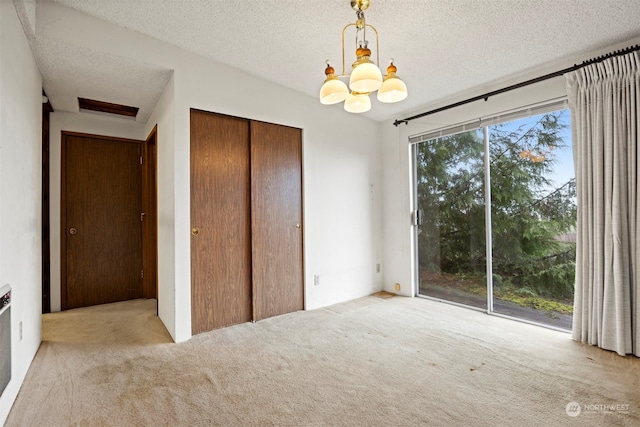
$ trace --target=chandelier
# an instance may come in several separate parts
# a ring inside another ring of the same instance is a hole
[[[384,78],[378,66],[379,62],[379,55],[378,32],[374,27],[366,23],[364,12],[370,5],[370,0],[350,0],[351,7],[356,11],[357,22],[348,24],[342,29],[342,74],[336,77],[334,68],[326,61],[327,66],[325,70],[326,79],[320,91],[320,103],[327,105],[335,104],[344,101],[344,110],[353,113],[362,113],[370,110],[371,106],[370,94],[377,91],[377,100],[386,103],[392,103],[404,100],[407,96],[407,88],[404,82],[396,76],[397,69],[391,59]],[[356,28],[356,57],[351,74],[345,74],[345,31],[352,26]],[[371,60],[371,51],[368,47],[367,34],[367,29],[372,30],[375,35],[376,49],[376,63]],[[349,88],[340,78],[349,78]]]

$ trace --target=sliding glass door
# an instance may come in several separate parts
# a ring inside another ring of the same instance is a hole
[[[491,179],[491,209],[493,288],[493,308],[495,312],[570,330],[575,268],[575,229],[576,215],[575,184],[570,135],[568,131],[569,115],[567,109],[517,120],[489,127],[489,136]]]
[[[568,110],[557,110],[426,140],[415,145],[416,206],[417,211],[418,294],[485,309],[491,312],[566,329],[571,329],[571,323],[575,262],[575,232],[576,214],[575,185]],[[487,245],[491,248],[491,262],[487,265],[486,259]],[[490,161],[484,162],[486,152]]]
[[[481,308],[487,307],[486,266],[485,248],[486,244],[485,221],[483,150],[482,131],[474,130],[431,140],[416,146],[416,186],[419,221],[417,240],[419,257],[419,294]]]

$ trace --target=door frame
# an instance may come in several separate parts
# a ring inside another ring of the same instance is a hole
[[[61,170],[60,193],[60,297],[61,311],[67,310],[67,267],[66,256],[67,250],[66,237],[66,162],[67,138],[72,136],[140,144],[144,154],[153,153],[147,157],[147,177],[150,182],[149,186],[145,185],[144,167],[142,172],[142,191],[143,202],[147,198],[147,205],[156,219],[154,236],[147,236],[151,244],[145,248],[143,235],[142,262],[144,266],[144,261],[147,257],[146,251],[150,252],[149,259],[155,259],[155,271],[151,276],[157,280],[157,206],[156,169],[156,153],[155,146],[157,139],[157,131],[155,126],[146,140],[140,140],[70,131],[61,131]],[[143,297],[147,298],[144,293],[145,285],[145,278],[143,278]],[[145,196],[145,192],[153,193]],[[141,225],[141,230],[145,229]],[[150,191],[151,187],[155,190]]]
[[[566,333],[567,329],[557,324],[547,323],[529,318],[525,315],[510,314],[495,308],[494,287],[493,252],[493,241],[494,237],[492,215],[493,204],[491,192],[492,188],[491,174],[492,170],[490,151],[491,140],[489,131],[491,127],[502,124],[508,124],[536,116],[556,113],[567,110],[566,98],[559,98],[529,106],[524,106],[502,113],[496,113],[491,116],[483,117],[481,121],[468,122],[469,126],[463,125],[453,125],[415,135],[408,138],[411,149],[410,165],[411,191],[412,232],[413,242],[412,248],[413,270],[412,274],[413,286],[413,296],[435,300],[505,318],[531,324]],[[482,134],[482,153],[484,218],[485,240],[484,249],[486,264],[485,272],[486,302],[486,307],[480,307],[464,303],[420,293],[420,257],[418,241],[419,227],[417,219],[419,195],[418,184],[417,154],[419,145],[426,144],[431,140],[461,133],[477,131]],[[572,145],[571,132],[568,136]]]
[[[50,231],[50,130],[50,114],[54,111],[48,99],[42,106],[42,178],[41,217],[42,247],[41,251],[42,273],[42,314],[51,312],[51,280]],[[46,95],[43,89],[43,96],[47,96]]]
[[[142,262],[144,275],[143,280],[143,298],[157,298],[158,294],[158,285],[157,281],[158,271],[158,255],[157,234],[158,230],[157,217],[157,125],[155,125],[147,137],[143,144],[142,151],[143,162],[142,167],[142,209],[144,214],[144,218],[142,226],[142,254],[143,258]]]

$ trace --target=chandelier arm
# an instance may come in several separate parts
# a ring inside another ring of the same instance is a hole
[[[367,43],[367,39],[366,30],[367,26],[366,19],[364,15],[364,12],[360,12],[360,13],[358,16],[359,19],[361,19],[362,28],[363,32],[363,42],[364,40],[366,44]]]
[[[345,26],[342,31],[342,72],[340,76],[344,77],[350,75],[345,73],[345,32],[348,28],[352,26],[357,27],[356,23],[350,23]],[[379,57],[379,40],[378,33],[377,29],[373,26],[369,24],[365,24],[365,28],[370,27],[374,31],[376,38],[376,65],[379,67],[380,62]]]
[[[356,60],[357,58],[358,47],[362,45],[358,43],[358,38],[360,30],[358,27],[357,22],[355,25],[356,29],[354,37],[354,46],[356,54]],[[363,39],[364,41],[364,38]]]
[[[342,31],[342,72],[341,76],[345,76],[349,75],[345,73],[345,33],[346,29],[352,26],[356,26],[356,24],[354,23],[350,23],[345,26]]]
[[[376,37],[376,64],[379,68],[380,67],[379,54],[379,42],[378,33],[377,29],[373,26],[369,24],[366,24],[366,27],[370,27],[374,32]]]

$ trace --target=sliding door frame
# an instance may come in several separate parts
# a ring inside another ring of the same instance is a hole
[[[509,122],[539,114],[543,114],[568,108],[566,96],[544,102],[522,107],[516,109],[466,122],[448,126],[408,137],[411,153],[410,177],[412,185],[410,197],[410,203],[413,231],[413,255],[412,260],[414,265],[413,280],[413,296],[424,298],[483,312],[492,315],[567,333],[571,332],[558,327],[504,314],[494,311],[493,296],[493,276],[492,253],[493,249],[492,234],[492,214],[491,193],[489,127],[497,124]],[[487,305],[486,309],[440,298],[420,294],[419,237],[420,215],[418,201],[418,189],[417,180],[418,176],[417,161],[418,145],[433,139],[479,129],[483,129],[483,152],[484,182],[485,216],[486,285],[487,289]]]
[[[493,312],[493,277],[492,254],[493,250],[492,233],[492,224],[491,183],[490,170],[491,172],[490,161],[489,128],[487,125],[483,126],[484,172],[485,215],[485,248],[487,288],[487,306],[486,310],[489,314]]]

